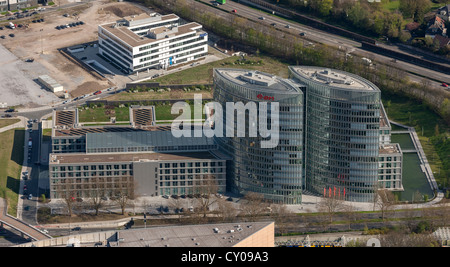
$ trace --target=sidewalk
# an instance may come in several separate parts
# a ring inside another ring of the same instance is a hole
[[[6,126],[2,128],[0,128],[0,133],[17,128],[26,128],[27,120],[25,117],[19,116],[18,117],[12,118],[10,119],[16,119],[16,118],[20,119],[20,121],[11,125]],[[5,120],[7,120],[6,118]]]

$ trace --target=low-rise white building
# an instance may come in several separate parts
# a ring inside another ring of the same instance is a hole
[[[180,25],[180,18],[173,14],[168,15],[146,14],[126,17],[115,22],[99,25],[98,29],[99,41],[99,53],[114,63],[126,73],[133,73],[153,68],[160,69],[191,61],[205,56],[208,52],[207,41],[208,36],[206,32],[202,31],[202,25],[194,22]]]
[[[61,85],[57,82],[51,77],[47,75],[43,75],[38,77],[38,81],[41,83],[54,93],[64,91],[64,89],[62,85]]]

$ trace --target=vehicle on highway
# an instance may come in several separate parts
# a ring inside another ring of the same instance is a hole
[[[444,87],[448,87],[448,84],[444,83],[442,83],[443,88]]]
[[[292,27],[288,24],[284,27],[289,28],[290,28]]]
[[[265,17],[262,16],[258,18],[261,20],[265,20]]]
[[[300,36],[305,36],[305,34],[306,33],[302,32],[301,31]]]
[[[276,23],[272,23],[271,26],[276,26]]]
[[[32,196],[33,198],[32,194],[29,194],[28,199],[28,200],[32,200]]]
[[[232,13],[237,13],[237,11],[238,10],[234,9],[233,8]]]
[[[100,89],[99,91],[97,91],[93,94],[96,95],[101,94],[101,93]]]

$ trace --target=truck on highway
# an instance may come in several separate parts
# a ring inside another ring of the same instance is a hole
[[[222,5],[226,3],[226,0],[216,0],[216,2]]]

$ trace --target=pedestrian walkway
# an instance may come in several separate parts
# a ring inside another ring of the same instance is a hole
[[[34,240],[43,240],[51,238],[52,237],[44,233],[32,226],[8,214],[7,213],[7,207],[6,200],[1,198],[0,199],[0,227],[3,227],[3,224],[5,224],[12,228],[29,237]]]
[[[16,123],[6,126],[2,128],[0,128],[0,133],[17,128],[24,128],[26,127],[27,119],[25,117],[19,116],[18,115],[17,119],[20,119],[20,121]]]

